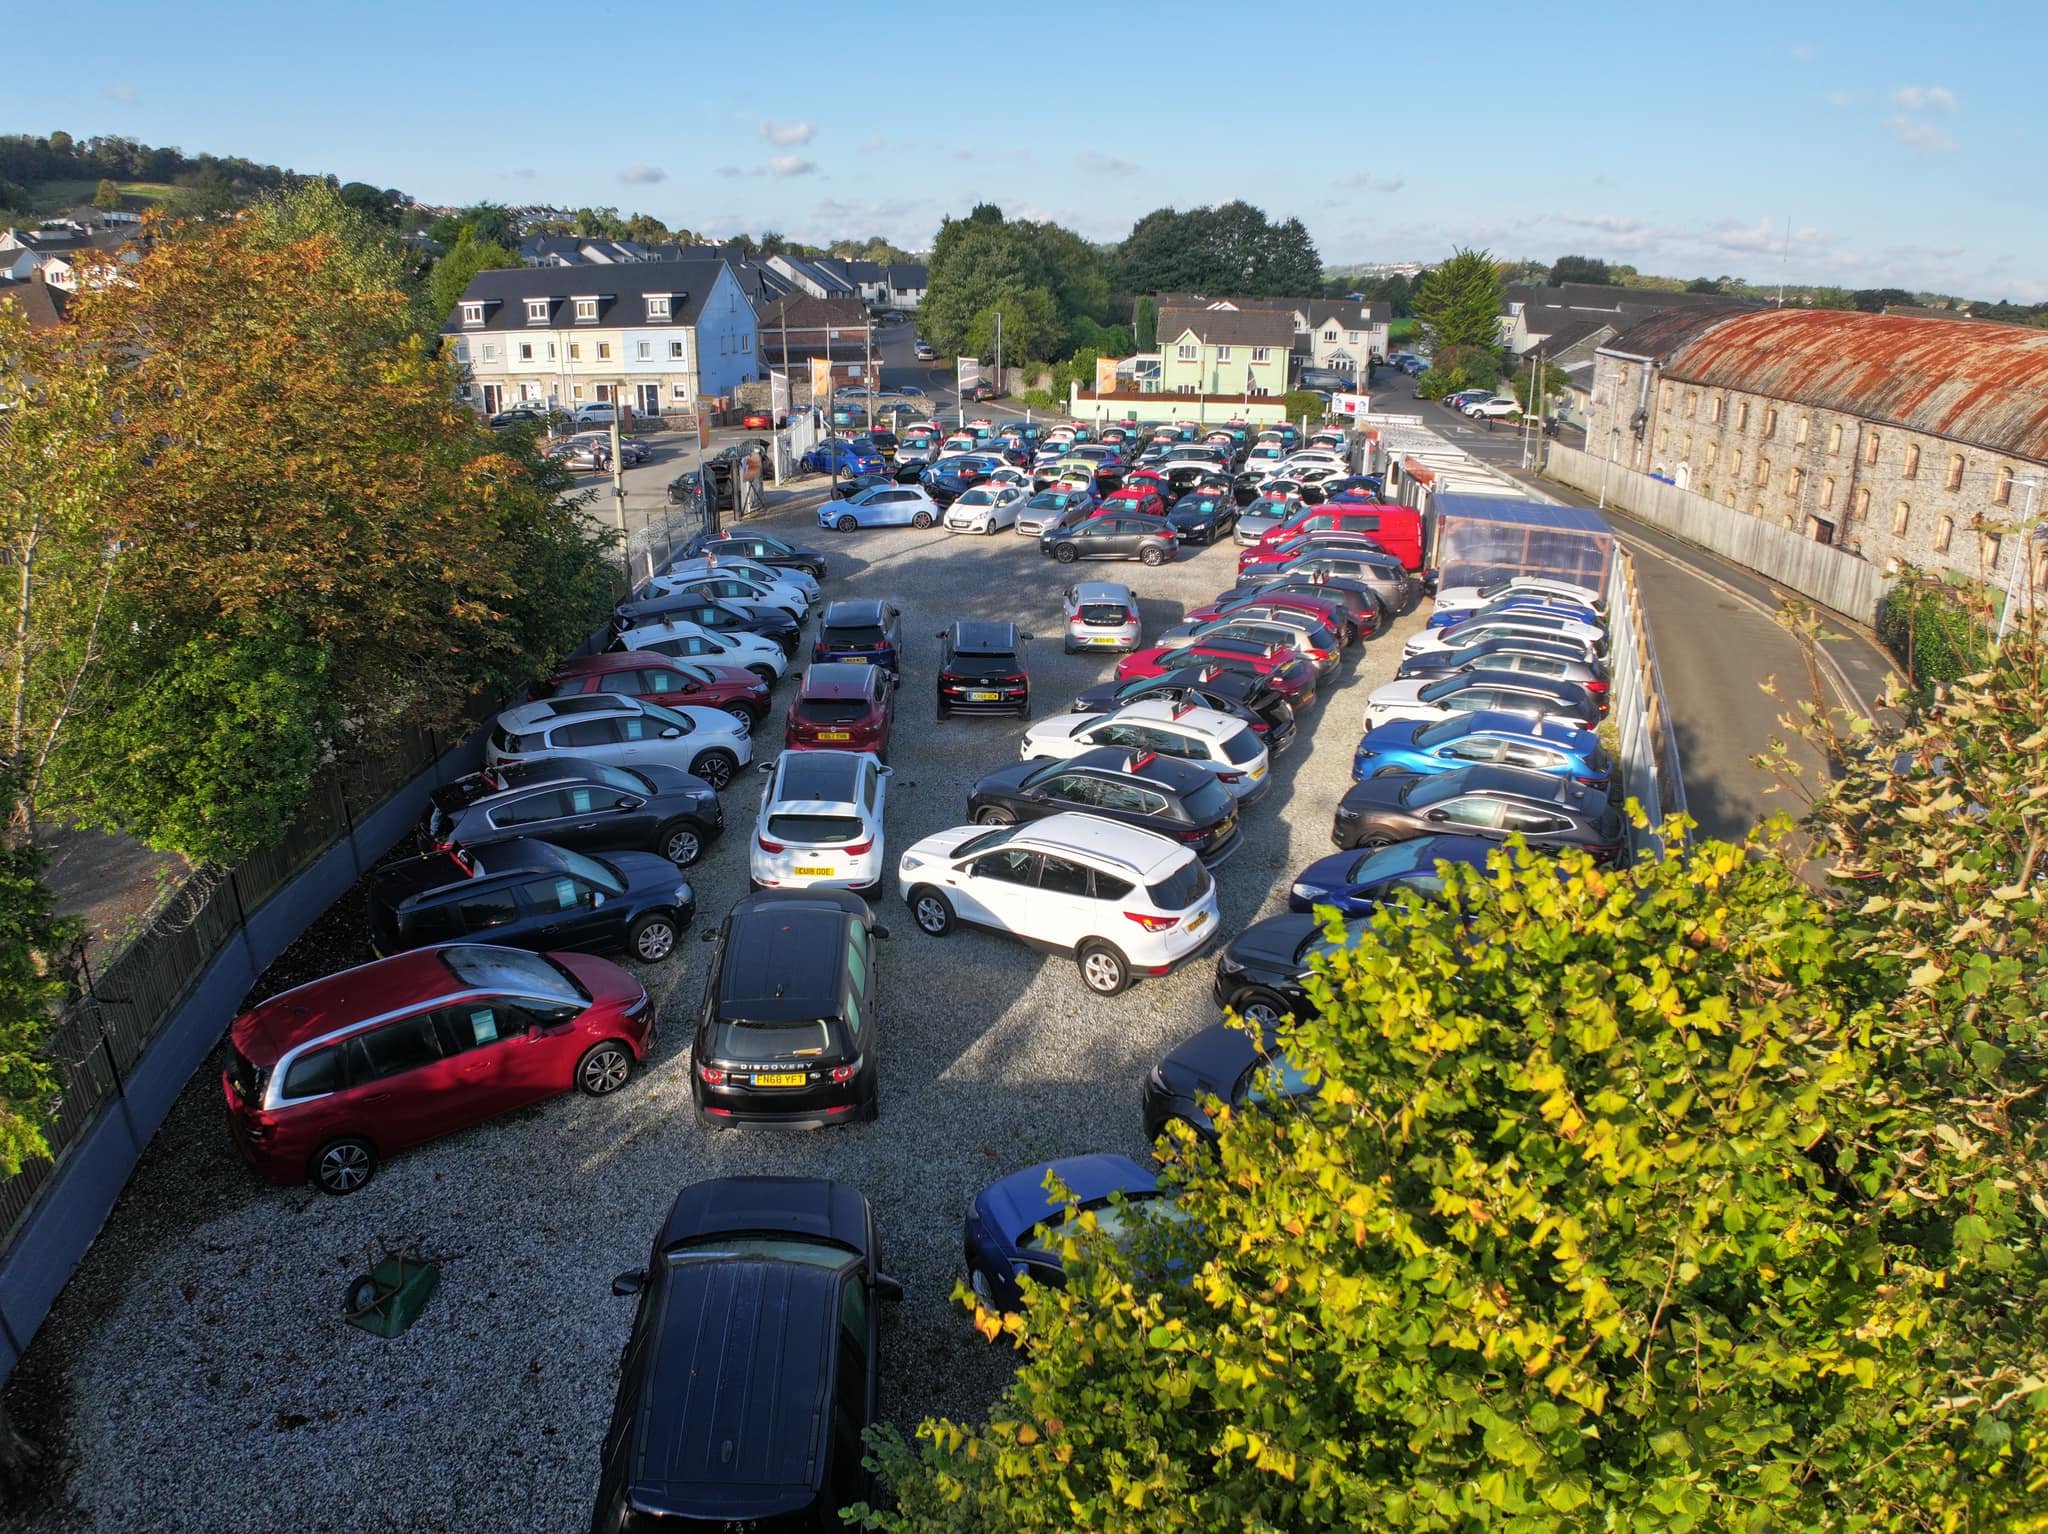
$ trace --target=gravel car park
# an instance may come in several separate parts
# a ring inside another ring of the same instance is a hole
[[[587,1528],[630,1310],[611,1299],[611,1276],[645,1261],[647,1238],[685,1185],[710,1177],[764,1173],[839,1178],[871,1199],[887,1264],[908,1295],[882,1317],[881,1417],[907,1427],[929,1413],[982,1417],[1015,1364],[1012,1350],[983,1343],[949,1295],[963,1273],[960,1214],[976,1192],[1004,1175],[1054,1158],[1103,1152],[1146,1157],[1139,1090],[1151,1065],[1215,1019],[1213,954],[1107,999],[1086,989],[1074,962],[971,927],[928,939],[904,908],[893,872],[896,851],[958,822],[969,790],[990,770],[1015,761],[1026,721],[978,720],[971,727],[906,729],[892,744],[887,833],[891,870],[871,904],[891,937],[875,944],[881,1117],[820,1132],[713,1133],[694,1121],[688,1048],[713,950],[690,936],[664,964],[630,966],[653,996],[657,1021],[647,1063],[611,1098],[557,1097],[395,1158],[350,1199],[262,1185],[245,1171],[223,1131],[218,1062],[199,1069],[16,1375],[7,1397],[17,1424],[37,1424],[51,1456],[39,1494],[0,1528],[261,1532],[278,1528],[579,1531]],[[941,629],[960,619],[1009,622],[1043,636],[1063,624],[1062,593],[1077,577],[1021,538],[943,540],[913,528],[874,528],[833,545],[821,601],[888,598],[903,609],[901,677],[919,700],[934,683]],[[1224,934],[1285,909],[1293,876],[1328,853],[1331,817],[1350,780],[1365,696],[1390,679],[1419,613],[1349,652],[1304,717],[1263,798],[1243,807],[1236,854],[1213,872]],[[372,1239],[414,1240],[442,1259],[439,1291],[403,1338],[379,1342],[342,1323],[338,1306]],[[1227,541],[1155,567],[1119,562],[1112,573],[1135,592],[1145,634],[1164,631],[1235,583],[1235,551]],[[726,835],[689,870],[701,930],[713,929],[746,892],[755,792],[726,794]],[[266,995],[366,959],[362,896],[346,896],[264,979]],[[1042,643],[1030,658],[1039,719],[1112,676],[1117,652],[1067,654]],[[819,542],[815,508],[797,504],[747,525],[798,543]]]

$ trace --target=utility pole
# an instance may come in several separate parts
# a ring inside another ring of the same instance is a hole
[[[997,310],[995,317],[995,370],[994,389],[997,394],[1002,393],[1003,383],[1002,356],[1002,312]]]
[[[2041,482],[2037,477],[2023,481],[2028,491],[2027,510],[2015,537],[2015,545],[2010,563],[2005,595],[1995,641],[2002,643],[2006,635],[2017,596],[2020,570],[2024,564],[2031,573],[2031,560],[2027,558],[2028,546],[2034,528],[2035,512]]]
[[[629,535],[627,529],[626,506],[621,449],[621,404],[620,393],[623,385],[615,383],[611,386],[613,411],[609,435],[610,455],[616,518],[622,545],[621,556],[629,591],[633,581]]]
[[[875,397],[872,343],[872,315],[867,315],[864,330],[864,379],[866,384],[867,414],[868,430],[872,432],[875,425]]]

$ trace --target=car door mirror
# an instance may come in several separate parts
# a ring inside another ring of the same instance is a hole
[[[682,731],[677,727],[672,725],[664,728],[661,732],[661,739],[681,739]]]
[[[776,764],[773,760],[767,760],[757,764],[757,770],[764,774],[768,774],[772,773]]]
[[[639,809],[645,801],[639,797],[626,796],[617,801],[615,808],[620,811],[629,811]]]
[[[1447,812],[1441,809],[1432,809],[1426,812],[1425,819],[1434,822],[1443,822],[1449,819]]]
[[[612,1293],[619,1297],[631,1297],[639,1294],[645,1289],[646,1277],[644,1272],[636,1270],[616,1274],[612,1282]]]
[[[894,770],[892,766],[886,765],[882,765],[879,769],[880,775],[884,777],[888,777],[893,776]]]
[[[887,940],[891,936],[888,927],[878,924],[874,924],[869,927],[870,936],[879,940]]]
[[[716,943],[719,934],[716,929],[704,931],[701,935],[700,941],[706,944]]]
[[[905,1288],[901,1281],[890,1275],[877,1273],[869,1281],[872,1292],[880,1299],[891,1302],[900,1302],[905,1296]]]

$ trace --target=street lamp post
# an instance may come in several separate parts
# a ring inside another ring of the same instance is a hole
[[[2027,506],[2015,539],[2015,545],[2010,563],[2005,595],[1996,636],[1997,642],[2002,642],[2006,635],[2017,595],[2019,574],[2023,561],[2031,571],[2031,560],[2026,559],[2027,548],[2033,532],[2038,494],[2042,482],[2037,477],[2015,482],[2025,485],[2028,493]]]

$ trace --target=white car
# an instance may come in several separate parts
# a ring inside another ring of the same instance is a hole
[[[1521,414],[1520,405],[1510,396],[1495,396],[1489,399],[1476,401],[1466,406],[1463,413],[1471,419],[1503,419]]]
[[[492,768],[538,759],[579,760],[629,768],[648,764],[670,766],[695,774],[716,788],[724,788],[753,755],[748,729],[722,710],[696,707],[673,708],[618,694],[586,694],[522,704],[499,715],[485,746],[485,764]]]
[[[767,775],[749,857],[749,883],[755,889],[828,885],[867,894],[879,887],[884,872],[883,827],[887,782],[892,772],[871,753],[827,749],[786,751],[762,769]]]
[[[633,594],[634,600],[644,600],[689,591],[713,576],[737,575],[781,596],[785,607],[792,602],[798,604],[799,614],[808,611],[817,596],[815,582],[801,572],[769,571],[763,567],[738,559],[719,558],[712,565],[700,560],[684,561],[642,583]]]
[[[616,418],[615,406],[609,402],[602,403],[587,403],[577,407],[573,414],[573,424],[580,426],[592,425],[607,426],[612,425]]]
[[[674,577],[729,570],[754,579],[791,586],[804,595],[807,601],[815,601],[820,593],[820,580],[807,570],[793,566],[771,565],[745,555],[721,553],[682,557],[671,560],[663,574]]]
[[[1006,464],[991,471],[983,480],[983,486],[1009,486],[1018,488],[1027,495],[1031,487],[1031,478],[1028,472],[1011,464]]]
[[[1303,449],[1279,461],[1275,468],[1278,473],[1292,477],[1301,477],[1300,471],[1311,469],[1325,469],[1338,473],[1349,472],[1349,463],[1345,455],[1333,451],[1321,449]]]
[[[676,578],[669,595],[695,595],[731,604],[742,609],[767,609],[781,612],[801,625],[809,605],[794,588],[759,580],[717,569],[693,573]]]
[[[899,887],[919,929],[931,937],[945,936],[958,922],[981,926],[1074,954],[1085,986],[1101,996],[1117,995],[1139,975],[1163,975],[1214,940],[1220,927],[1214,881],[1191,850],[1164,837],[1089,815],[1063,812],[1028,824],[991,828],[969,825],[927,836],[902,855],[898,865]]]
[[[949,531],[992,534],[1015,523],[1025,499],[1024,491],[1013,485],[980,485],[963,492],[948,509],[945,516],[945,526]]]
[[[1483,639],[1507,635],[1524,636],[1562,637],[1580,642],[1596,654],[1605,643],[1606,633],[1603,627],[1571,617],[1531,608],[1503,610],[1492,616],[1477,617],[1452,626],[1425,629],[1404,643],[1404,657],[1436,650],[1464,647]]]
[[[1176,757],[1206,766],[1240,801],[1254,798],[1268,787],[1268,754],[1257,734],[1243,721],[1221,712],[1161,698],[1146,698],[1109,714],[1069,714],[1052,716],[1032,726],[1024,736],[1020,753],[1023,759],[1067,759],[1097,747],[1112,746]]]
[[[714,632],[688,620],[676,619],[627,629],[618,637],[621,648],[647,651],[675,658],[746,668],[772,685],[786,673],[788,660],[776,643],[748,632]]]
[[[1595,611],[1604,610],[1600,594],[1588,586],[1538,576],[1513,575],[1477,585],[1442,588],[1435,594],[1432,611],[1438,613],[1471,611],[1505,598],[1521,596],[1546,596],[1579,603]]]

